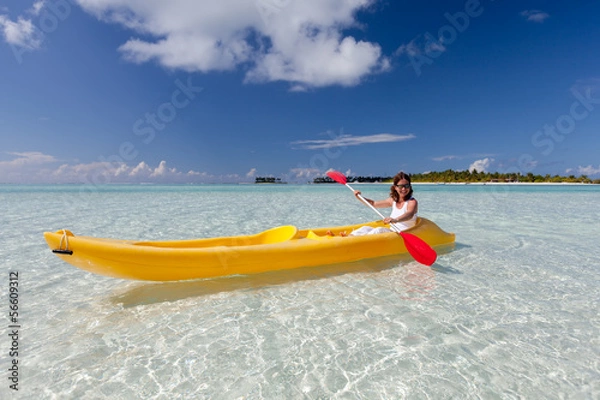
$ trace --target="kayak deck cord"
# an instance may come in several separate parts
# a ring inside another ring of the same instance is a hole
[[[53,253],[72,255],[73,251],[69,250],[68,235],[66,230],[62,229],[63,234],[60,241],[59,246],[59,248],[57,249],[52,250]],[[63,241],[65,243],[65,247],[63,250]]]

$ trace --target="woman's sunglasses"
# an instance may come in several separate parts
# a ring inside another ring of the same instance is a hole
[[[398,188],[402,188],[409,189],[411,186],[411,184],[394,184],[394,186]]]

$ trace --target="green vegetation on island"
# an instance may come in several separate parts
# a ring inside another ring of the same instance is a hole
[[[573,175],[565,176],[553,175],[535,175],[531,172],[524,175],[520,173],[478,172],[477,170],[471,171],[467,170],[463,171],[447,170],[440,172],[416,173],[411,175],[412,182],[443,183],[573,183],[600,184],[600,179],[593,180],[584,175],[577,177]],[[367,183],[387,183],[392,182],[393,177],[389,176],[384,177],[380,176],[347,176],[348,182]],[[335,183],[330,177],[318,177],[313,180],[314,184],[327,183]]]
[[[269,177],[256,177],[255,179],[255,183],[258,184],[286,184],[287,182],[282,181],[281,178]]]

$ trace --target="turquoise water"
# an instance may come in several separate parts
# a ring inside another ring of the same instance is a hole
[[[208,399],[464,399],[592,399],[600,397],[600,248],[600,190],[599,186],[453,185],[414,185],[421,214],[457,236],[456,248],[441,250],[437,263],[429,269],[405,256],[247,276],[178,283],[147,283],[99,277],[72,267],[54,256],[43,242],[42,231],[65,228],[82,235],[147,240],[178,239],[254,233],[276,225],[293,224],[301,228],[355,223],[377,218],[341,185],[113,186],[34,186],[0,185],[2,235],[0,241],[4,333],[0,342],[0,368],[3,372],[0,398],[49,399],[160,399],[183,398]],[[10,272],[18,272],[18,357],[9,355],[12,342],[9,316]],[[389,190],[386,185],[356,185],[368,198],[383,198]],[[18,360],[18,393],[9,388],[12,362]]]

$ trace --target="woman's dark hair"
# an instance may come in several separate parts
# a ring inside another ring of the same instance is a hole
[[[400,196],[398,192],[395,188],[395,186],[399,181],[403,179],[407,180],[410,185],[411,183],[411,178],[409,174],[405,174],[404,172],[400,172],[394,176],[393,179],[393,185],[391,186],[390,197],[396,202],[400,201]],[[411,198],[413,194],[412,184],[409,191],[403,200],[407,200]]]

